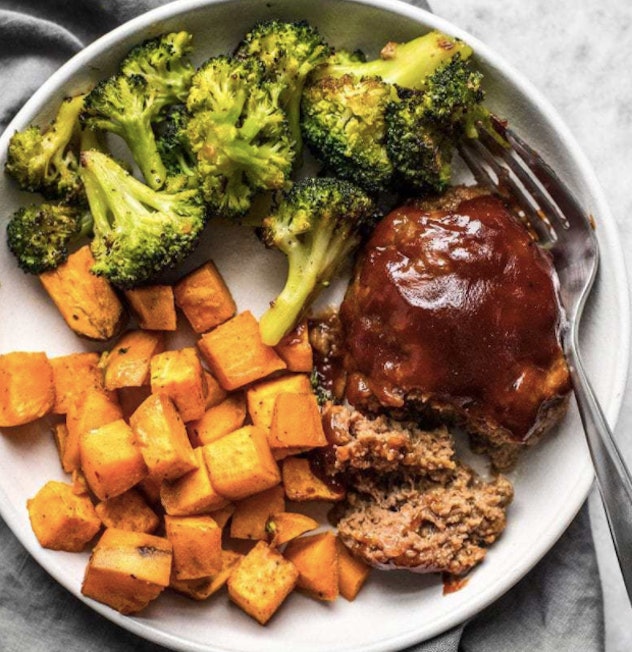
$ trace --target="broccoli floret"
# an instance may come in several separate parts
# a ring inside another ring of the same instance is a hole
[[[283,88],[280,95],[281,105],[286,111],[292,136],[300,150],[301,137],[300,130],[300,104],[302,90],[307,76],[318,66],[324,63],[333,52],[316,28],[304,21],[290,22],[278,20],[269,20],[258,23],[245,37],[235,51],[235,56],[240,59],[254,57],[263,63],[266,79],[281,84]]]
[[[193,251],[205,224],[206,212],[200,192],[196,189],[188,189],[173,193],[162,190],[154,190],[131,175],[107,155],[96,151],[82,152],[82,175],[94,223],[94,238],[90,245],[96,261],[92,271],[122,288],[134,287],[154,280],[162,273],[178,264]]]
[[[92,218],[88,210],[60,202],[45,202],[38,205],[34,204],[19,208],[13,215],[7,225],[7,242],[9,249],[16,258],[19,266],[23,271],[32,274],[40,274],[54,269],[67,260],[70,247],[92,232]]]
[[[172,192],[186,188],[198,187],[199,183],[196,161],[188,145],[186,130],[190,116],[183,105],[174,105],[169,110],[158,132],[157,141],[158,150],[167,171],[167,177],[164,188]]]
[[[433,123],[428,133],[418,133],[419,122],[402,112],[398,113],[398,105],[413,93],[431,93],[431,77],[456,58],[461,62],[471,55],[471,48],[462,42],[438,32],[432,32],[403,44],[390,43],[382,50],[381,59],[363,62],[362,57],[341,53],[334,54],[330,63],[317,69],[305,87],[302,103],[302,128],[305,141],[319,159],[336,175],[356,183],[371,193],[396,189],[408,191],[424,188],[442,189],[445,175],[445,148],[454,144],[442,132],[438,134],[439,124]],[[444,84],[445,94],[441,97],[436,93],[435,112],[449,112],[455,103],[449,92],[451,87]],[[405,175],[398,170],[401,160],[392,154],[403,152],[409,143],[416,149],[406,160]],[[431,149],[436,144],[440,145],[441,154],[433,158]],[[416,110],[412,100],[407,112],[414,114]],[[430,165],[434,168],[426,172],[425,165]],[[415,183],[405,183],[411,177]]]
[[[246,213],[255,194],[259,191],[284,189],[289,180],[295,156],[295,149],[285,113],[280,105],[281,84],[266,81],[262,64],[253,58],[242,60],[227,56],[217,56],[207,61],[194,76],[187,102],[187,109],[191,115],[186,128],[186,137],[190,148],[195,155],[203,194],[212,211],[226,217],[238,218]]]
[[[482,74],[472,69],[469,62],[458,56],[429,76],[423,91],[399,90],[400,101],[391,103],[385,113],[386,133],[386,150],[394,168],[394,184],[407,191],[428,192],[442,192],[448,186],[451,176],[451,163],[455,143],[463,137],[476,138],[481,127],[500,140],[490,123],[491,113],[482,103],[484,96],[481,86]]]
[[[147,40],[133,48],[121,63],[120,68],[121,72],[128,76],[138,75],[144,78],[151,90],[159,96],[159,101],[166,105],[185,101],[188,93],[195,70],[188,57],[192,50],[192,34],[182,31],[167,34]]]
[[[273,214],[264,220],[260,232],[262,239],[267,246],[278,249],[286,255],[288,260],[288,272],[284,288],[261,318],[260,326],[263,342],[275,346],[294,325],[322,289],[328,286],[341,263],[358,246],[364,229],[372,226],[377,216],[374,203],[360,188],[346,181],[325,177],[301,179],[285,194]]]
[[[147,41],[133,49],[122,63],[119,72],[97,84],[87,96],[81,116],[82,123],[88,128],[99,129],[116,134],[125,140],[146,181],[152,188],[157,189],[164,184],[167,173],[159,154],[153,129],[154,125],[162,120],[166,107],[185,100],[194,70],[184,58],[190,50],[190,34],[180,33],[166,35]]]
[[[44,131],[38,126],[32,125],[14,134],[9,143],[5,171],[18,182],[21,189],[32,192],[38,192],[48,199],[61,199],[72,201],[82,194],[82,189],[78,169],[79,116],[84,102],[84,95],[74,96],[63,101],[53,122]]]

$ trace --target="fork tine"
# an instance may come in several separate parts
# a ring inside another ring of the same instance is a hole
[[[478,181],[495,191],[505,192],[512,199],[518,202],[521,216],[534,237],[543,246],[551,246],[556,240],[555,231],[542,219],[543,213],[528,192],[517,183],[515,176],[511,174],[509,169],[500,163],[486,146],[478,140],[470,140],[459,147],[459,153]]]
[[[587,224],[594,229],[594,224],[565,184],[560,179],[556,173],[537,152],[513,131],[502,124],[499,120],[494,120],[494,127],[511,145],[513,149],[526,163],[529,168],[538,179],[559,208],[565,228],[569,228],[574,224],[585,226]]]

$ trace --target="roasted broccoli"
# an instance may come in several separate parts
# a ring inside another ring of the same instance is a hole
[[[299,150],[301,141],[300,128],[300,102],[305,79],[317,67],[326,61],[333,52],[316,28],[303,21],[292,22],[277,20],[268,20],[259,23],[253,27],[236,49],[235,56],[240,59],[254,57],[263,63],[266,78],[283,86],[280,96],[281,107],[286,111],[292,136]]]
[[[106,154],[96,151],[82,152],[82,176],[94,222],[94,237],[91,243],[91,248],[96,261],[92,272],[103,276],[119,287],[130,288],[154,280],[163,272],[179,263],[192,252],[205,225],[206,211],[200,192],[196,189],[187,189],[172,193],[162,190],[154,190],[134,177]]]
[[[186,133],[186,128],[190,117],[183,105],[175,105],[169,109],[164,121],[159,127],[157,139],[158,150],[166,169],[167,173],[165,188],[170,191],[174,191],[199,186],[196,160],[188,144]]]
[[[465,43],[437,32],[432,32],[403,44],[387,44],[379,59],[363,62],[361,57],[335,54],[330,63],[317,69],[304,89],[302,105],[302,130],[306,142],[326,167],[336,175],[354,182],[371,192],[397,189],[409,192],[424,190],[441,191],[449,178],[451,154],[458,139],[476,121],[469,116],[481,116],[480,76],[469,69],[467,61],[472,51]]]
[[[21,189],[32,192],[38,192],[48,199],[63,199],[72,201],[81,194],[81,183],[78,171],[79,137],[79,115],[83,107],[84,95],[66,98],[62,103],[55,118],[49,126],[43,130],[38,126],[32,125],[14,134],[9,143],[5,171],[18,182]]]
[[[263,342],[274,346],[295,324],[321,290],[329,284],[342,262],[359,244],[363,229],[372,225],[377,216],[375,204],[360,188],[346,181],[325,177],[301,179],[285,194],[273,214],[264,220],[260,232],[263,242],[269,247],[275,248],[286,254],[288,261],[288,272],[284,288],[261,318],[260,326]]]
[[[31,274],[39,274],[56,268],[68,258],[70,247],[92,232],[92,218],[89,212],[84,208],[73,206],[60,202],[45,202],[19,208],[13,215],[7,225],[7,242],[9,249],[16,258],[20,269]]]
[[[134,48],[123,61],[119,71],[111,77],[99,82],[87,96],[81,118],[83,125],[92,129],[99,129],[116,134],[125,140],[146,181],[152,188],[157,189],[164,184],[167,173],[156,144],[154,125],[162,120],[167,107],[183,101],[186,97],[194,69],[185,58],[190,50],[191,36],[184,32],[161,36],[145,42]]]
[[[285,113],[280,105],[281,84],[266,81],[263,66],[258,60],[251,58],[243,60],[227,56],[218,56],[209,60],[199,68],[194,77],[187,101],[187,108],[190,114],[185,133],[186,140],[195,157],[205,199],[214,213],[233,218],[241,217],[246,213],[255,194],[259,191],[283,189],[288,183],[295,156],[295,148]]]

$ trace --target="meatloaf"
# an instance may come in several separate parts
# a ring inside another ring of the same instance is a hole
[[[513,498],[512,484],[500,474],[490,481],[485,481],[472,470],[455,459],[453,440],[444,427],[426,432],[413,423],[396,421],[384,415],[369,417],[348,406],[330,406],[325,412],[325,428],[329,444],[329,474],[343,476],[348,488],[345,502],[336,506],[332,515],[342,541],[357,556],[373,566],[385,569],[406,569],[418,572],[443,572],[462,576],[484,558],[488,546],[496,540],[505,527],[507,507]]]
[[[399,410],[413,406],[458,423],[474,436],[477,444],[495,452],[496,467],[504,468],[512,464],[515,451],[536,440],[564,415],[570,390],[569,373],[558,338],[562,318],[553,266],[550,259],[502,199],[476,187],[456,187],[438,199],[405,205],[386,216],[378,225],[363,252],[340,309],[346,377],[346,399],[361,410]]]

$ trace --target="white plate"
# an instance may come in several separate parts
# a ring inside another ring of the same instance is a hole
[[[297,652],[373,651],[394,650],[430,638],[474,615],[517,582],[552,546],[582,505],[592,481],[592,470],[575,408],[558,431],[530,453],[512,476],[516,491],[506,531],[462,590],[443,597],[439,578],[396,573],[375,573],[354,604],[341,600],[329,606],[294,593],[266,627],[261,627],[231,604],[225,596],[200,604],[166,593],[138,617],[123,617],[103,605],[87,601],[98,612],[142,637],[181,650],[268,652],[289,648]],[[585,317],[582,346],[591,378],[611,425],[619,412],[627,369],[629,321],[625,275],[614,222],[591,169],[561,120],[536,90],[482,43],[452,25],[422,10],[395,1],[309,0],[234,1],[183,0],[148,13],[113,31],[85,49],[48,80],[22,109],[0,140],[0,156],[4,157],[10,134],[35,120],[48,121],[63,95],[79,92],[109,72],[128,48],[142,39],[172,29],[185,29],[194,33],[197,59],[229,50],[257,18],[306,19],[318,26],[332,44],[376,53],[387,40],[409,39],[431,27],[462,37],[472,45],[486,77],[489,104],[532,142],[573,188],[582,204],[595,216],[602,254],[602,268]],[[63,479],[50,433],[40,427],[26,427],[0,437],[0,510],[3,517],[34,558],[55,578],[78,597],[87,555],[46,551],[39,546],[29,526],[25,503],[47,479]],[[36,280],[18,271],[2,238],[0,262],[0,351],[45,350],[51,357],[91,347],[70,333]],[[279,288],[283,272],[283,257],[266,251],[239,229],[218,227],[212,230],[203,257],[213,257],[233,290],[240,309],[250,308],[258,315]],[[0,219],[4,220],[27,196],[16,191],[11,181],[0,177]]]

